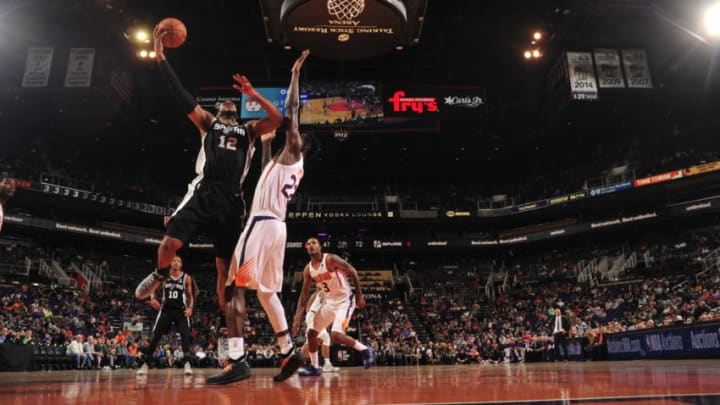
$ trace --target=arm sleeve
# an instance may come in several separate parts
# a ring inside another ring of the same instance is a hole
[[[158,62],[159,69],[161,74],[166,81],[169,89],[172,94],[176,99],[184,114],[188,114],[192,112],[197,105],[197,102],[193,96],[184,88],[167,60],[164,59]]]

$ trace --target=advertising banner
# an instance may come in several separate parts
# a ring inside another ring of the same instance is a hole
[[[705,164],[692,166],[688,168],[683,170],[683,176],[690,176],[702,174],[720,170],[720,161],[708,163]]]
[[[231,87],[201,87],[196,90],[196,100],[201,107],[214,114],[217,112],[221,102],[228,99],[230,100],[238,106],[240,115],[242,113],[241,109],[242,101],[242,94]]]
[[[587,198],[588,194],[585,190],[574,193],[565,195],[564,196],[554,197],[547,200],[550,205],[565,204],[564,203],[576,201],[582,199]]]
[[[250,97],[242,93],[241,98],[241,102],[238,106],[240,116],[243,120],[248,119],[259,119],[267,117],[267,113],[258,102],[250,98]],[[259,92],[258,93],[276,106],[284,116],[285,112],[285,102],[287,95],[287,88],[273,87],[260,87],[255,89]]]
[[[626,181],[626,182],[614,184],[606,186],[598,187],[594,188],[589,191],[589,196],[594,197],[612,193],[630,189],[634,186],[632,181]]]
[[[641,187],[659,183],[674,180],[679,179],[683,177],[683,172],[684,171],[680,170],[673,171],[644,178],[640,179],[636,179],[633,183],[635,187]]]
[[[485,88],[480,86],[458,87],[386,87],[384,111],[386,117],[401,116],[406,117],[410,116],[415,117],[433,115],[447,119],[467,120],[478,119],[485,119],[487,114],[487,98]]]
[[[537,201],[523,204],[515,206],[512,207],[511,211],[514,212],[524,212],[533,210],[545,207],[549,204],[547,200],[540,200],[542,201]]]
[[[720,323],[710,323],[674,328],[651,329],[633,332],[611,334],[605,335],[608,351],[608,359],[614,360],[627,359],[666,358],[711,357],[720,357]]]
[[[309,219],[313,220],[318,219],[391,219],[396,217],[396,216],[394,211],[326,211],[303,211],[302,212],[294,211],[288,212],[288,219]]]
[[[671,205],[670,207],[672,215],[683,215],[717,210],[720,206],[720,197],[717,196],[708,198]]]

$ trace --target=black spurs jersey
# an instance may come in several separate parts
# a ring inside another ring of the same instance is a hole
[[[166,279],[162,284],[163,290],[162,305],[162,309],[171,310],[184,310],[186,307],[186,301],[185,274],[183,271],[180,276],[176,279],[171,276]]]
[[[209,129],[202,138],[202,144],[196,162],[196,172],[198,176],[193,183],[197,183],[204,180],[211,182],[219,182],[231,187],[236,187],[239,193],[241,184],[249,168],[249,164],[255,147],[249,143],[250,134],[248,127],[243,124],[226,125],[216,118],[211,121]]]

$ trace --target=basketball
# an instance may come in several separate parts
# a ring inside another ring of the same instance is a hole
[[[176,18],[165,18],[158,23],[157,27],[161,30],[165,30],[169,33],[163,38],[163,45],[168,48],[176,48],[180,46],[185,42],[187,35],[187,30],[185,24],[180,20]]]

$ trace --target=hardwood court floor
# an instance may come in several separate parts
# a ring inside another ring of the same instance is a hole
[[[269,405],[403,404],[476,403],[613,404],[720,404],[720,359],[699,360],[521,364],[507,365],[381,367],[365,370],[361,368],[347,368],[338,373],[302,378],[295,376],[283,383],[273,383],[271,376],[277,371],[273,369],[254,369],[251,379],[225,386],[205,386],[204,378],[217,370],[196,369],[194,376],[184,377],[181,370],[151,370],[147,377],[138,378],[133,371],[50,371],[0,374],[0,405],[43,404],[98,404],[103,405],[128,404]]]

